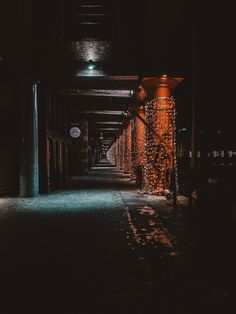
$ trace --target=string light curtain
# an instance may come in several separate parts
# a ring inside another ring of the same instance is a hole
[[[144,168],[145,160],[145,148],[146,128],[143,122],[136,116],[135,115],[131,122],[132,141],[131,148],[132,146],[132,150],[131,157],[132,155],[131,168],[131,179],[134,180],[136,179],[136,170],[138,165],[142,165]],[[141,116],[144,120],[145,116],[144,109],[142,106],[138,112],[139,116]]]
[[[175,138],[175,102],[173,97],[158,97],[153,100],[146,103],[145,110],[145,118],[147,122],[152,128],[146,128],[145,161],[145,165],[144,169],[145,173],[145,185],[146,191],[150,194],[158,194],[171,187],[173,170],[176,176],[177,175],[176,166],[177,168],[176,159],[176,155],[175,151],[176,147]]]
[[[130,122],[131,124],[131,180],[135,180],[136,179],[136,175],[137,159],[137,133],[136,126],[135,117],[133,117]]]
[[[123,134],[124,138],[124,173],[130,173],[131,169],[131,127],[130,122],[125,130],[124,128]]]

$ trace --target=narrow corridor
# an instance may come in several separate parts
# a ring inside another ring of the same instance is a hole
[[[150,196],[139,194],[135,186],[128,177],[104,160],[91,169],[88,175],[71,179],[66,190],[52,192],[48,195],[35,198],[21,199],[1,199],[1,234],[0,238],[1,250],[1,285],[3,289],[1,306],[5,309],[0,313],[77,313],[81,314],[86,313],[147,313],[156,309],[156,313],[193,313],[197,313],[204,304],[199,301],[205,293],[192,274],[190,238],[185,225],[180,232],[181,213],[176,214],[163,196]],[[198,309],[191,308],[197,301]]]

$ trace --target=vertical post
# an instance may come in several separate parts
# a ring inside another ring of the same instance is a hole
[[[39,192],[39,176],[38,153],[38,83],[31,85],[31,91],[29,87],[24,88],[23,103],[23,111],[21,153],[20,180],[20,197],[33,197],[38,196]]]
[[[145,109],[145,117],[147,122],[150,126],[146,131],[146,152],[145,175],[145,180],[147,192],[150,194],[164,193],[164,190],[172,188],[175,206],[176,204],[176,177],[175,142],[175,103],[172,94],[173,89],[182,81],[182,78],[176,78],[170,77],[164,75],[156,78],[144,78],[142,84],[142,85],[147,91],[150,101],[147,102]]]
[[[47,135],[48,129],[48,108],[50,100],[50,90],[41,85],[39,87],[39,94],[40,92],[38,111],[39,109],[39,152],[40,150],[39,159],[39,192],[43,194],[47,194],[49,190],[48,181],[49,172],[48,165],[48,157],[49,151]]]

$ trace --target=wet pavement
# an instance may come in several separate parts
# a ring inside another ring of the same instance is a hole
[[[230,293],[228,288],[227,253],[228,235],[221,222],[220,232],[215,230],[220,224],[210,222],[196,214],[194,209],[190,210],[184,197],[178,197],[178,209],[173,209],[170,202],[161,196],[149,196],[139,192],[129,178],[105,161],[92,169],[89,175],[71,179],[64,191],[55,191],[47,195],[29,199],[9,198],[0,198],[1,300],[1,313],[49,313],[78,314],[97,313],[101,314],[152,313],[228,313],[228,302]]]

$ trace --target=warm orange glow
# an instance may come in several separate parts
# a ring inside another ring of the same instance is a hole
[[[136,169],[138,165],[140,165],[144,166],[145,158],[145,140],[146,128],[143,122],[136,116],[133,118],[132,125],[132,153],[131,174],[131,179],[135,180],[136,178]],[[144,118],[144,111],[142,107],[138,112],[141,117]]]
[[[135,181],[137,167],[141,165],[143,169],[143,187],[148,194],[157,194],[162,192],[166,189],[173,189],[173,177],[176,181],[177,176],[176,167],[176,156],[175,151],[176,147],[175,138],[175,102],[172,96],[172,90],[184,79],[169,77],[165,74],[160,77],[145,77],[142,82],[142,86],[146,90],[148,97],[152,101],[147,101],[144,106],[140,107],[128,126],[119,137],[117,141],[117,163],[120,169],[127,173],[131,172],[131,179]]]
[[[172,183],[170,178],[173,174],[173,169],[175,169],[174,173],[176,173],[175,144],[175,103],[172,94],[173,89],[180,83],[182,82],[183,78],[175,77],[169,77],[165,74],[160,77],[145,77],[142,81],[142,85],[148,93],[148,96],[152,101],[147,102],[145,106],[145,120],[153,129],[147,128],[146,131],[146,137],[145,182],[145,189],[150,194],[162,193],[165,188],[171,188]]]
[[[173,98],[165,97],[160,97],[151,102],[146,105],[146,121],[151,125],[155,132],[147,128],[146,139],[147,139],[146,154],[145,171],[146,189],[148,193],[153,194],[161,192],[165,189],[170,187],[170,180],[173,164],[174,136],[174,121],[173,110],[175,105]]]
[[[127,127],[124,131],[124,173],[130,173],[131,169],[131,127],[130,122]]]

